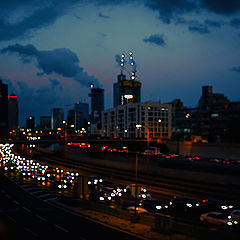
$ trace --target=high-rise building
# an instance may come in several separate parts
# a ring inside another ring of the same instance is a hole
[[[40,128],[43,129],[51,129],[51,116],[40,116]]]
[[[114,103],[114,107],[116,107],[119,105],[125,105],[129,103],[137,103],[141,102],[141,82],[135,80],[134,76],[132,76],[130,80],[127,80],[125,75],[121,73],[122,74],[118,75],[118,82],[113,84],[113,89],[114,97],[113,95]]]
[[[29,116],[26,120],[26,128],[29,129],[34,129],[35,127],[35,118],[33,116]]]
[[[101,113],[104,109],[104,89],[100,88],[95,88],[93,84],[91,86],[91,93],[89,95],[91,98],[91,121],[94,123],[100,123],[101,121]]]
[[[8,138],[8,85],[2,83],[2,80],[0,80],[0,139],[4,139]]]
[[[120,105],[114,108],[103,111],[102,116],[102,131],[101,135],[107,137],[132,138],[132,139],[139,138],[148,139],[146,138],[161,139],[170,139],[171,135],[171,119],[172,117],[171,104],[162,104],[158,102],[149,101],[142,103],[132,103],[125,105]]]
[[[87,124],[87,123],[89,120],[89,104],[85,103],[77,102],[76,104],[75,102],[75,106],[74,113],[75,111],[74,119],[75,123],[74,124],[75,126],[75,130],[81,130],[82,128],[86,128]]]
[[[9,96],[8,97],[8,127],[10,130],[17,129],[18,125],[18,101],[17,96],[13,93]]]
[[[64,117],[64,109],[60,108],[53,108],[51,111],[51,129],[53,130],[57,130],[57,128],[62,128],[63,124],[62,121],[63,123]]]

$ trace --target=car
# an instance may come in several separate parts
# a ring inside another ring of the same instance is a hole
[[[225,216],[223,213],[217,212],[207,212],[209,213],[204,213],[200,215],[200,221],[204,223],[207,223],[215,225],[224,226],[230,226],[234,224],[238,224],[235,222],[233,224],[233,221]]]
[[[130,184],[128,185],[127,185],[125,189],[127,189],[123,192],[125,192],[125,191],[131,194],[131,196],[135,198],[137,192],[137,198],[140,200],[147,199],[151,199],[151,195],[150,195],[145,187],[139,185],[138,184],[136,188],[136,184]]]
[[[232,211],[230,215],[230,219],[234,220],[232,221],[236,221],[240,222],[240,210],[236,209]]]
[[[108,202],[112,200],[112,197],[109,195],[110,194],[104,191],[94,190],[90,192],[89,196],[89,200],[92,201]]]
[[[90,176],[88,180],[88,185],[89,187],[93,187],[99,185],[103,183],[103,179],[99,177],[95,176]]]
[[[155,212],[167,210],[169,208],[168,204],[162,202],[162,201],[155,199],[143,199],[145,200],[141,200],[143,201],[138,204],[141,206],[145,209],[150,212]]]
[[[147,210],[141,207],[136,207],[136,212],[139,214],[149,214]],[[131,213],[135,213],[135,206],[131,206],[126,209]]]

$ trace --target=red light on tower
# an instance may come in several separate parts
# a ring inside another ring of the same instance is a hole
[[[9,100],[11,98],[17,98],[17,96],[8,96]]]

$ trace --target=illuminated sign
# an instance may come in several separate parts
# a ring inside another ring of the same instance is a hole
[[[133,99],[133,95],[129,94],[130,95],[124,95],[124,98],[129,99]]]

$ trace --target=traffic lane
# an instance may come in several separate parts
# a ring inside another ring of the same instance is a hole
[[[3,190],[1,190],[0,203],[1,203],[0,208],[3,224],[4,220],[8,219],[14,226],[18,228],[19,235],[21,236],[26,234],[35,238],[41,237],[52,236],[61,236],[67,232],[64,231],[54,224],[49,223],[47,219],[33,212],[27,207],[22,205]],[[6,223],[6,227],[4,228],[11,229],[7,226],[10,224]],[[5,235],[8,236],[8,234]]]
[[[14,183],[10,181],[3,176],[1,176],[0,187],[3,187],[6,192],[8,189],[8,193],[14,199],[20,203],[20,205],[24,206],[26,211],[23,220],[22,218],[23,222],[27,220],[29,216],[29,212],[35,216],[38,215],[45,219],[56,228],[62,231],[63,235],[72,236],[76,235],[85,239],[105,238],[110,239],[116,238],[123,239],[138,239],[138,238],[118,230],[109,227],[93,221],[87,219],[72,213],[68,212],[63,209],[54,208],[46,203],[30,195]],[[35,218],[33,226],[40,223]],[[20,217],[16,213],[15,217]]]

